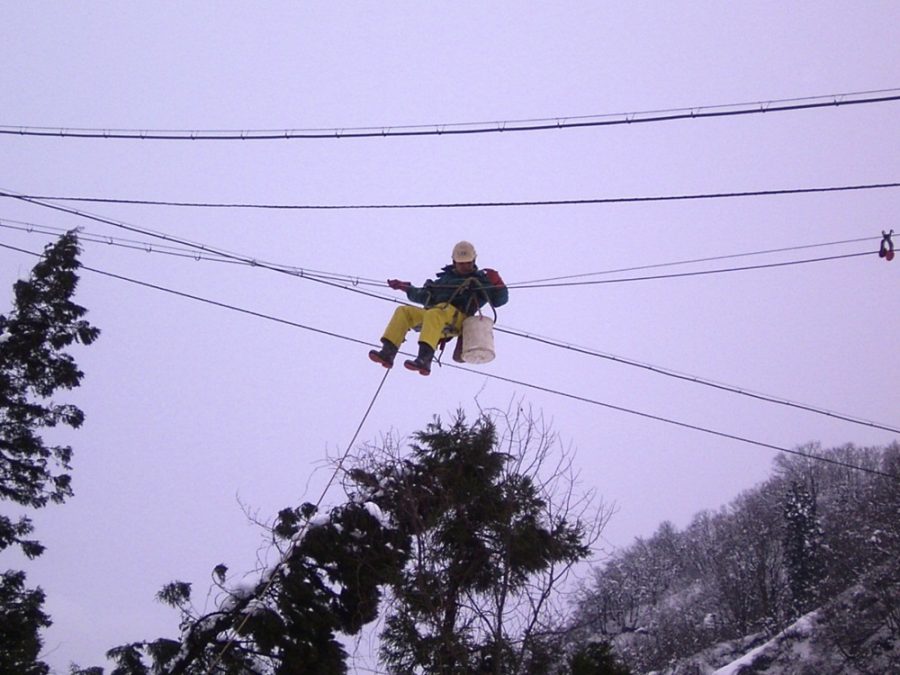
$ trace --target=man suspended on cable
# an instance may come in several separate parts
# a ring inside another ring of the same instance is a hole
[[[369,351],[369,359],[391,369],[398,350],[410,329],[420,329],[418,357],[403,362],[405,367],[426,376],[430,374],[432,361],[436,350],[441,342],[461,334],[463,322],[466,318],[475,315],[487,302],[493,307],[503,306],[508,300],[508,290],[497,271],[489,268],[480,269],[475,265],[476,253],[474,246],[466,241],[461,241],[453,247],[451,264],[444,267],[433,280],[426,281],[422,287],[413,286],[410,282],[391,279],[387,282],[392,289],[406,291],[407,299],[424,307],[402,306],[396,309],[381,339],[382,349]]]

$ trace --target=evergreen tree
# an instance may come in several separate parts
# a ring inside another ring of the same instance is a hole
[[[65,349],[75,342],[91,344],[100,333],[84,319],[86,310],[72,301],[76,287],[79,249],[76,235],[72,231],[46,247],[43,258],[33,269],[29,279],[14,284],[14,307],[8,315],[0,315],[0,498],[30,508],[41,508],[51,502],[61,503],[72,494],[70,474],[71,446],[47,445],[40,434],[42,429],[65,425],[76,429],[84,421],[83,413],[76,406],[56,403],[50,400],[57,391],[73,389],[80,384],[83,374]],[[0,583],[0,672],[19,673],[45,673],[48,666],[37,661],[41,643],[38,630],[51,624],[42,610],[44,595],[40,589],[25,589],[25,573],[8,571]],[[0,515],[0,551],[16,544],[31,559],[44,551],[43,545],[29,537],[33,530],[32,521],[25,515],[16,521]]]
[[[38,660],[42,644],[39,634],[39,630],[50,625],[49,617],[42,611],[44,593],[41,589],[31,590],[25,588],[25,572],[8,571],[0,577],[0,673],[14,673],[24,675],[44,675],[49,672],[48,666]]]
[[[822,533],[818,518],[816,500],[807,488],[797,481],[793,481],[785,498],[783,511],[784,521],[783,549],[789,587],[795,613],[799,615],[812,609],[818,597],[818,585],[824,574],[824,568],[821,557],[821,543]]]
[[[604,642],[589,642],[578,650],[570,660],[570,669],[571,675],[630,675],[631,671],[616,659],[609,644]]]
[[[345,479],[346,503],[321,514],[313,504],[281,510],[272,532],[282,555],[278,566],[264,571],[253,587],[228,588],[224,564],[213,570],[222,596],[215,611],[198,616],[190,605],[191,585],[175,581],[160,592],[160,599],[182,611],[182,638],[127,644],[107,653],[118,664],[112,675],[144,675],[149,672],[341,675],[347,672],[347,656],[336,634],[352,635],[377,618],[384,588],[392,597],[382,608],[387,613],[384,655],[391,673],[495,673],[545,674],[561,662],[560,641],[553,633],[537,631],[546,626],[539,610],[549,604],[550,591],[568,565],[588,555],[585,533],[593,527],[551,508],[548,486],[509,466],[524,458],[499,451],[494,424],[485,416],[469,427],[460,414],[448,429],[436,422],[417,435],[411,456],[401,457],[394,447],[348,459]],[[505,620],[528,626],[513,636]],[[536,612],[527,616],[518,611],[526,605]],[[548,581],[541,583],[538,575],[547,571]]]
[[[72,495],[70,471],[71,446],[48,446],[40,435],[40,429],[66,425],[76,429],[83,423],[83,412],[73,405],[55,403],[49,400],[59,389],[73,389],[79,385],[83,376],[71,355],[63,351],[74,342],[90,345],[100,333],[83,318],[87,310],[71,301],[78,281],[78,244],[76,235],[71,231],[45,249],[44,257],[34,268],[29,279],[18,281],[14,286],[14,308],[8,316],[0,314],[0,498],[33,508],[40,508],[51,502],[60,503]],[[35,557],[43,550],[38,542],[23,539],[32,529],[27,517],[15,523],[3,516],[0,520],[0,547],[18,544],[28,556]]]
[[[347,655],[336,634],[352,635],[377,617],[381,588],[401,564],[406,546],[395,530],[384,526],[372,504],[350,502],[320,515],[312,504],[280,511],[273,533],[283,552],[279,565],[266,571],[250,586],[229,587],[226,580],[227,568],[219,564],[214,570],[221,596],[216,610],[199,616],[192,607],[190,583],[174,582],[162,589],[157,598],[181,610],[181,639],[137,642],[115,648],[106,653],[118,665],[111,675],[145,675],[150,672],[201,674],[212,672],[241,674],[312,675],[345,675]]]
[[[535,596],[527,597],[537,576],[557,566],[564,567],[588,555],[584,523],[553,511],[545,487],[536,478],[517,470],[519,457],[501,450],[494,423],[486,414],[469,426],[460,412],[447,427],[437,420],[415,436],[411,456],[386,462],[372,471],[352,474],[359,483],[377,486],[377,504],[391,515],[399,530],[409,536],[412,548],[407,562],[391,585],[392,603],[388,607],[381,654],[391,673],[426,673],[439,675],[472,672],[503,673],[547,672],[536,666],[545,656],[545,642],[534,631],[511,635],[510,624],[539,625],[540,614],[526,615],[546,601],[551,588],[545,587]]]

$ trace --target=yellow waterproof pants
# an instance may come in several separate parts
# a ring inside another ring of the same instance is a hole
[[[382,337],[399,347],[405,339],[407,333],[410,329],[421,327],[421,333],[418,341],[427,343],[436,350],[440,340],[460,333],[465,315],[447,302],[427,309],[410,306],[401,306],[396,309]]]

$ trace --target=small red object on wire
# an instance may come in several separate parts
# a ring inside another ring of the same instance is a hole
[[[882,230],[883,239],[880,246],[879,257],[884,258],[888,261],[894,260],[894,245],[892,241],[893,230],[890,230],[890,232],[886,233]]]

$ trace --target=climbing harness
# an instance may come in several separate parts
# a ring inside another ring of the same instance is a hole
[[[882,231],[883,238],[880,246],[879,257],[883,258],[887,261],[893,260],[894,256],[894,245],[892,240],[892,236],[894,232],[892,228],[888,233]]]

